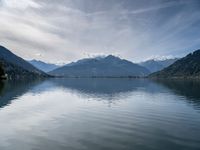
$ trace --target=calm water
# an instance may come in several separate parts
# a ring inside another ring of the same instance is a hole
[[[0,84],[0,150],[200,150],[200,82],[194,81],[158,81],[118,79],[51,79],[53,80],[39,81],[9,82]]]

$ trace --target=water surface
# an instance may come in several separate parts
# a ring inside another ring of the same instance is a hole
[[[52,79],[50,80],[40,81],[8,82],[0,83],[0,150],[94,150],[200,150],[200,82],[194,81],[152,81],[140,79]]]

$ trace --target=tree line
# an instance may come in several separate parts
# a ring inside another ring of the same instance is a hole
[[[2,63],[0,63],[0,77],[1,79],[5,77],[5,74]]]

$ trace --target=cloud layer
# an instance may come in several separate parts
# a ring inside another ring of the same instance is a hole
[[[200,31],[198,27],[200,26],[200,4],[198,0],[179,0],[175,1],[161,0],[76,0],[0,0],[0,44],[12,49],[13,52],[27,59],[40,59],[49,62],[68,62],[91,55],[102,54],[115,54],[127,59],[134,61],[140,61],[149,57],[156,56],[170,55],[179,56],[187,53],[200,47]]]

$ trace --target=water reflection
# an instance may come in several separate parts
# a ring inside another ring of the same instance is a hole
[[[179,79],[175,80],[159,80],[155,81],[156,83],[161,84],[172,91],[174,94],[186,97],[186,101],[187,100],[189,104],[190,103],[198,107],[200,107],[200,81],[198,80],[192,80],[186,79],[187,80],[182,79]]]
[[[23,81],[1,81],[0,84],[0,108],[10,104],[12,100],[17,99],[17,97],[19,97],[23,95],[33,88],[35,86],[42,83],[44,81],[38,80],[31,81],[29,80],[25,80]]]
[[[200,81],[192,80],[153,80],[155,81],[144,79],[51,79],[49,80],[45,80],[23,81],[5,81],[0,82],[0,107],[3,107],[9,104],[13,100],[19,97],[28,92],[34,93],[36,94],[41,93],[47,91],[55,90],[57,88],[61,88],[65,90],[71,90],[71,92],[75,92],[81,96],[84,96],[90,98],[96,98],[100,100],[109,100],[109,103],[113,103],[111,102],[128,97],[133,92],[143,92],[152,94],[167,93],[171,92],[177,95],[184,96],[188,102],[200,107],[200,91],[199,93],[200,85]]]
[[[134,149],[141,150],[166,150],[170,149],[179,150],[183,149],[192,150],[200,149],[200,122],[199,103],[200,98],[198,93],[199,85],[193,82],[154,81],[143,79],[52,79],[43,81],[5,82],[0,84],[0,135],[0,149],[5,150],[17,149],[38,150],[84,150],[130,150]],[[108,108],[104,101],[107,102],[113,106]]]
[[[95,98],[100,98],[100,100],[104,99],[105,100],[115,101],[115,100],[124,98],[130,95],[130,93],[138,91],[148,92],[149,93],[153,93],[166,92],[166,88],[165,88],[161,85],[149,80],[143,79],[54,79],[49,81],[53,83],[58,87],[61,87],[65,89],[69,89],[76,92],[80,93],[81,95],[90,97]]]
[[[131,92],[135,92],[138,91],[147,93],[152,94],[166,93],[170,93],[170,92],[176,95],[183,96],[188,102],[200,107],[200,91],[199,93],[200,85],[200,81],[192,80],[159,80],[137,79],[56,79],[48,81],[54,83],[56,86],[61,87],[67,89],[75,90],[75,91],[80,93],[83,95],[91,97],[99,97],[101,101],[101,99],[113,101],[127,97]]]

